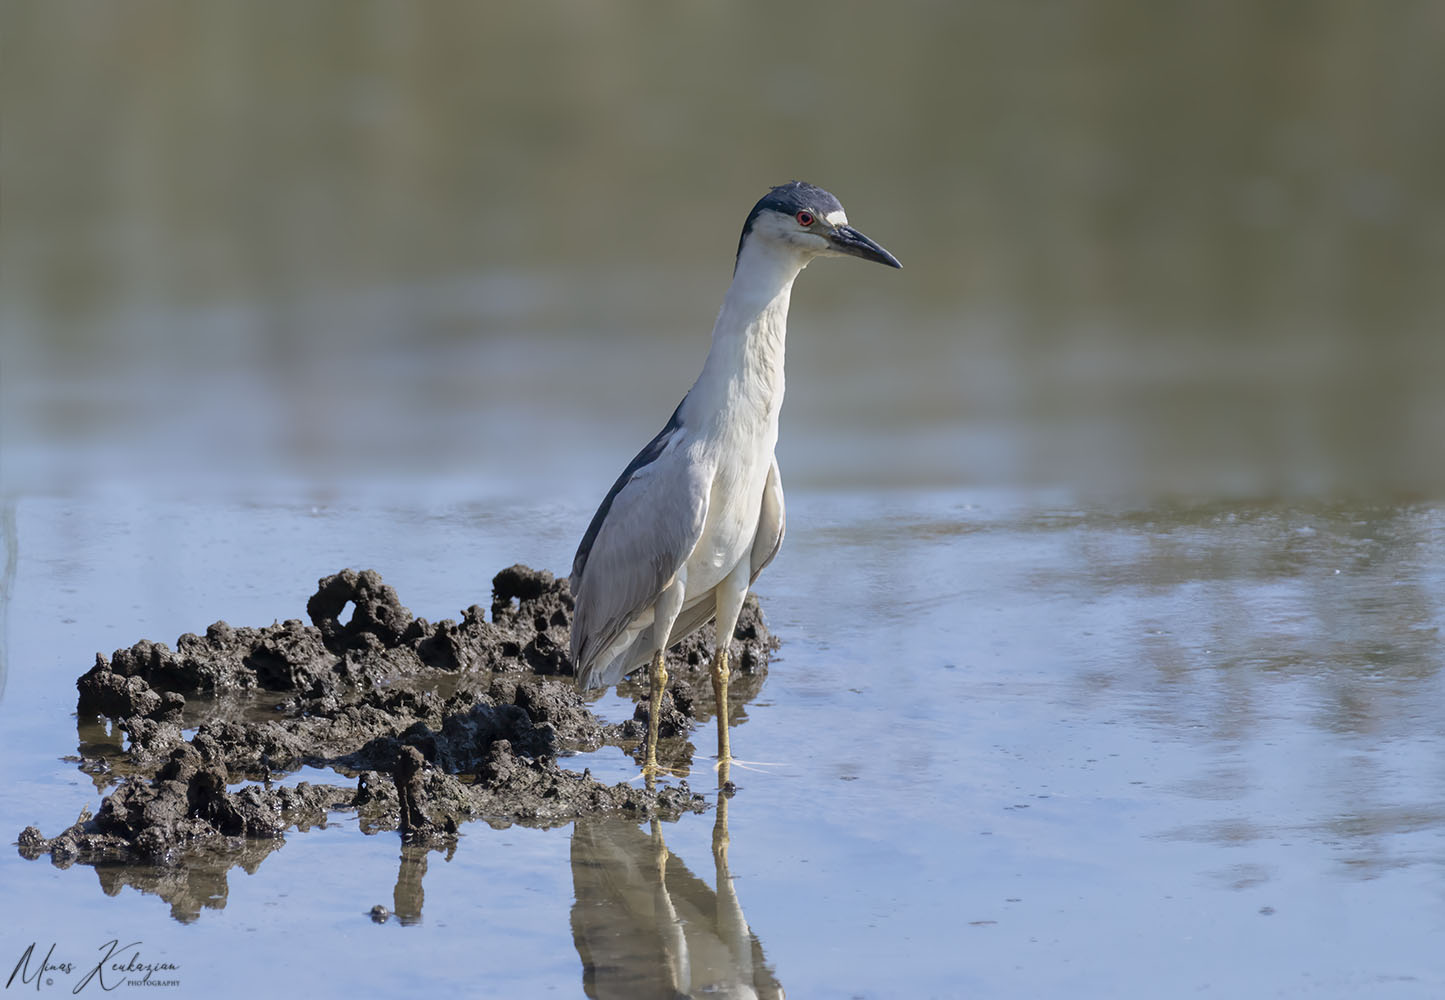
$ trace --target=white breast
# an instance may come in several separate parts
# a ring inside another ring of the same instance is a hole
[[[777,426],[774,418],[759,425],[734,425],[731,434],[712,442],[712,453],[721,459],[713,467],[713,479],[702,537],[687,564],[687,588],[689,600],[712,591],[741,561],[750,557],[765,486],[777,438]]]

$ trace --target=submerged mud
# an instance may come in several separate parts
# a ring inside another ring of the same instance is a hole
[[[664,818],[702,809],[705,801],[682,781],[654,789],[637,782],[608,785],[559,765],[560,756],[616,745],[636,754],[647,725],[646,675],[619,688],[642,699],[633,718],[617,726],[598,718],[572,683],[568,644],[573,602],[565,579],[518,565],[496,574],[490,608],[469,607],[458,621],[415,618],[376,572],[347,570],[323,579],[305,607],[311,624],[295,619],[259,628],[214,623],[203,635],[183,634],[174,648],[148,639],[104,657],[78,679],[78,719],[83,733],[102,719],[125,738],[124,748],[82,739],[78,763],[108,794],[70,828],[50,838],[32,826],[20,833],[18,847],[27,858],[49,854],[57,866],[139,864],[167,871],[206,859],[257,863],[286,832],[323,824],[334,811],[354,811],[366,833],[397,830],[409,844],[449,844],[465,821],[551,825],[602,813]],[[711,625],[670,651],[659,759],[677,768],[691,765],[687,734],[714,709],[708,670],[714,640]],[[759,689],[774,644],[750,596],[732,646],[734,712]],[[303,767],[327,769],[338,782],[276,784]]]

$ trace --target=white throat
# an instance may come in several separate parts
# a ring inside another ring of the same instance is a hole
[[[715,324],[711,349],[689,400],[714,413],[743,408],[775,428],[784,392],[784,364],[787,318],[793,281],[809,261],[809,256],[765,240],[750,238],[743,245],[732,280]]]

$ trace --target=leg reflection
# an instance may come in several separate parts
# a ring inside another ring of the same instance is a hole
[[[572,841],[574,900],[571,918],[574,940],[582,965],[584,990],[589,997],[660,997],[734,995],[783,996],[743,913],[729,867],[729,779],[725,765],[719,770],[719,794],[712,834],[715,889],[696,877],[665,841],[663,824],[654,819],[646,831],[633,822],[615,818],[582,819],[575,823]]]
[[[403,925],[420,924],[424,897],[423,881],[427,871],[429,849],[419,845],[403,845],[398,874],[393,896],[393,911]]]

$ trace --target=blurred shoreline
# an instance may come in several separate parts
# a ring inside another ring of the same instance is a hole
[[[1445,132],[1434,127],[1445,14],[1431,6],[1104,3],[1034,10],[1017,5],[858,7],[821,19],[807,6],[634,10],[545,3],[516,7],[84,2],[7,3],[0,15],[5,74],[0,296],[0,477],[7,492],[204,481],[241,491],[270,476],[327,489],[354,480],[467,476],[545,492],[587,476],[587,493],[663,422],[698,370],[747,206],[770,184],[798,175],[833,188],[860,226],[900,253],[906,270],[871,282],[825,266],[806,272],[795,291],[781,460],[792,485],[817,488],[1042,487],[1127,496],[1408,498],[1445,495]],[[657,38],[690,38],[685,56]]]

